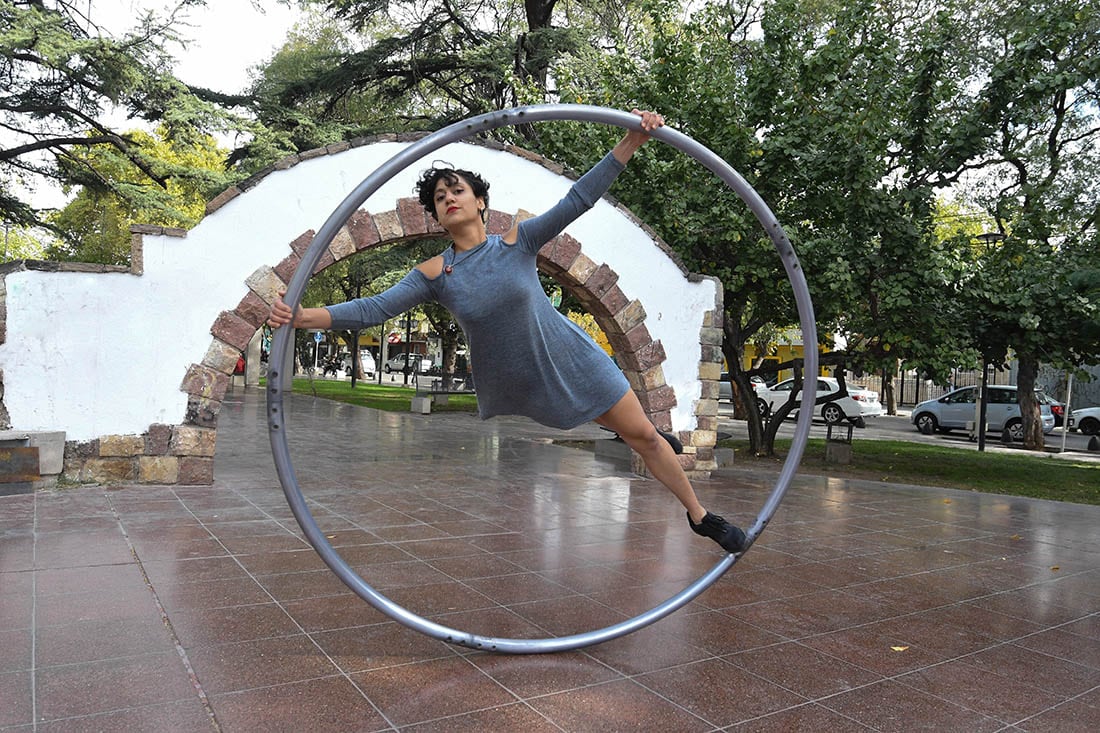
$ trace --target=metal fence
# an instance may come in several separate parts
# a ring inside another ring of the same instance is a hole
[[[937,398],[951,390],[960,387],[978,385],[981,380],[981,370],[952,370],[950,385],[936,385],[930,380],[924,379],[914,372],[906,372],[893,378],[893,385],[898,406],[912,406],[929,399]],[[885,401],[882,374],[864,374],[858,377],[847,371],[845,378],[848,384],[861,386],[878,392],[881,400]],[[1011,373],[1007,370],[991,370],[989,374],[989,384],[1011,384]]]

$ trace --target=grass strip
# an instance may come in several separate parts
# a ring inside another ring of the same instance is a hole
[[[339,380],[313,379],[312,384],[308,378],[294,378],[292,385],[292,393],[313,396],[386,411],[409,411],[416,393],[415,388],[392,384],[380,384],[359,379],[353,391],[350,381]],[[477,412],[477,403],[475,394],[453,394],[448,397],[448,404],[432,404],[432,412]]]
[[[1039,453],[980,452],[975,450],[897,441],[868,440],[854,442],[851,464],[825,462],[825,439],[809,439],[800,468],[802,473],[906,484],[952,488],[987,493],[1011,495],[1085,504],[1100,504],[1100,464],[1062,459]],[[720,440],[719,447],[734,448],[736,465],[742,467],[774,467],[777,471],[790,449],[791,439],[776,440],[777,457],[755,457],[750,454],[748,440]]]

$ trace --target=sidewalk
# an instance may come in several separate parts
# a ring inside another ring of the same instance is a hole
[[[640,632],[582,651],[554,655],[504,656],[453,647],[398,626],[349,592],[303,541],[274,476],[262,392],[235,392],[222,407],[214,487],[87,487],[0,498],[0,731],[642,731],[1092,731],[1100,729],[1100,507],[865,482],[799,477],[759,541],[733,569],[693,603]],[[673,595],[720,559],[716,545],[691,534],[676,503],[656,482],[632,477],[619,465],[550,440],[604,436],[595,426],[563,435],[521,420],[386,413],[293,396],[287,403],[293,463],[318,522],[341,554],[373,586],[413,612],[480,635],[519,637],[571,634],[615,623]],[[734,468],[696,487],[706,506],[748,525],[771,490],[771,477]]]

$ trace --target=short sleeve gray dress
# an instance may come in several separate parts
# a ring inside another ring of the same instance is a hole
[[[527,416],[547,426],[568,429],[590,421],[612,408],[630,388],[620,369],[586,333],[554,308],[538,280],[536,256],[541,247],[597,202],[625,166],[609,154],[572,186],[568,194],[547,212],[519,224],[517,242],[508,246],[499,235],[491,235],[481,244],[456,256],[453,247],[443,252],[445,271],[432,280],[415,268],[397,284],[381,294],[327,307],[332,317],[332,329],[359,329],[379,324],[423,302],[436,301],[448,309],[464,331],[470,349],[481,418],[507,414]]]

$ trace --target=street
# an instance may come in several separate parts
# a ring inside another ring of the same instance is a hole
[[[929,443],[977,449],[977,441],[971,441],[966,431],[956,431],[946,434],[923,435],[911,424],[908,411],[904,409],[903,414],[896,416],[885,415],[865,420],[866,428],[853,428],[853,440],[899,440]],[[721,401],[719,408],[719,430],[737,438],[747,438],[747,422],[733,418],[734,408],[729,402]],[[1100,454],[1088,451],[1089,436],[1072,431],[1065,434],[1065,452],[1070,453],[1083,453],[1094,457]],[[1046,447],[1048,452],[1061,452],[1063,442],[1063,429],[1059,426],[1046,436]],[[824,439],[827,433],[827,426],[821,419],[815,419],[809,436]],[[786,420],[776,435],[788,438],[794,435],[795,420]],[[1002,448],[1001,433],[989,433],[986,437],[986,447]],[[847,436],[847,421],[833,428],[834,437],[840,429],[843,438]]]

